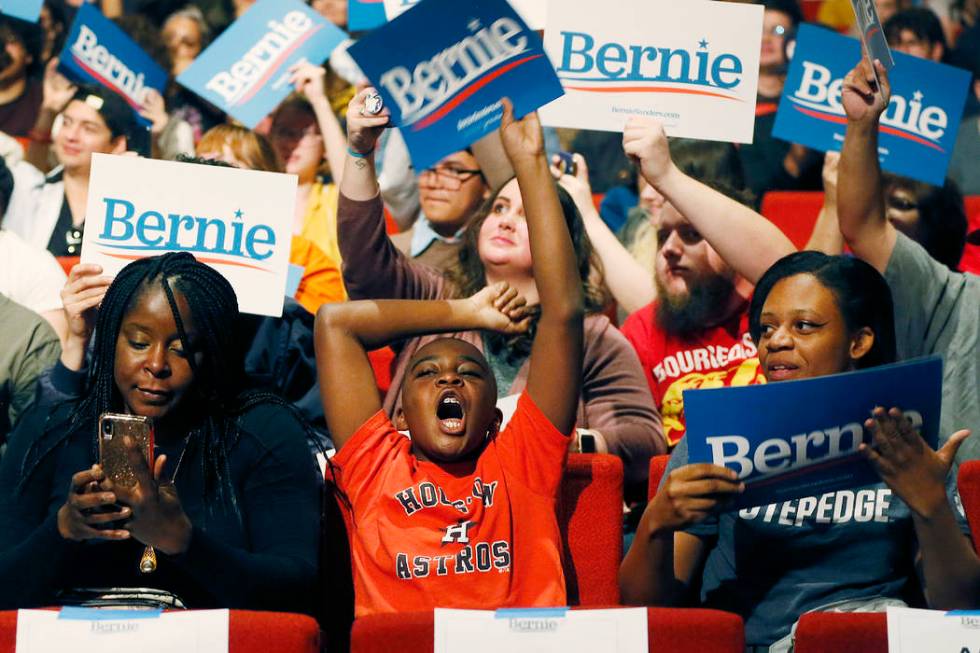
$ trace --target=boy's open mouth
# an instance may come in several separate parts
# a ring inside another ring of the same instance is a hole
[[[436,415],[442,431],[448,434],[457,435],[462,434],[465,429],[465,413],[461,398],[453,391],[449,390],[441,394],[437,404]]]

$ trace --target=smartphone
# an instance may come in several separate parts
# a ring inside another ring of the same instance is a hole
[[[123,438],[129,436],[142,451],[149,469],[153,468],[154,439],[152,421],[147,417],[113,413],[103,413],[99,420],[99,442],[100,464],[107,477],[115,484],[125,487],[132,487],[136,485],[136,475],[130,464]]]
[[[556,154],[559,158],[558,167],[562,174],[567,174],[573,176],[576,174],[576,166],[572,152],[561,151]]]

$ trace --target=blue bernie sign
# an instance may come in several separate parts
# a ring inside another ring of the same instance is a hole
[[[24,20],[30,22],[37,22],[39,18],[41,10],[43,4],[43,0],[0,0],[0,13]]]
[[[289,67],[304,59],[315,64],[322,63],[348,35],[298,0],[260,0],[215,40],[176,80],[180,83],[252,129],[294,89],[289,83]]]
[[[86,3],[79,8],[59,60],[59,70],[67,77],[77,82],[102,85],[120,95],[133,109],[140,124],[148,127],[150,122],[138,114],[143,103],[147,89],[152,88],[163,94],[169,74],[120,29],[93,6]]]
[[[349,0],[348,5],[348,28],[352,31],[360,31],[373,29],[386,23],[387,21],[383,0]]]
[[[736,470],[747,486],[730,509],[756,506],[880,482],[878,475],[857,450],[862,441],[871,444],[871,434],[862,426],[875,406],[898,407],[915,423],[929,446],[937,447],[942,387],[942,359],[935,356],[858,371],[797,381],[776,382],[763,385],[684,391],[683,397],[687,422],[687,441],[690,463],[710,462]]]
[[[879,133],[879,156],[884,170],[936,185],[943,184],[960,121],[971,74],[957,68],[894,52],[895,64],[889,74],[892,90],[891,102],[882,117]],[[846,117],[841,101],[843,79],[862,57],[860,41],[817,27],[804,24],[799,30],[797,43],[781,99],[773,131],[773,136],[824,151],[840,151],[846,130]]]
[[[448,154],[462,149],[499,127],[502,110],[500,100],[506,96],[514,103],[516,115],[522,116],[563,94],[560,83],[536,33],[531,30],[505,0],[482,0],[478,2],[460,2],[456,0],[426,0],[368,35],[349,48],[350,54],[373,83],[391,112],[391,122],[400,128],[416,169],[429,167]]]

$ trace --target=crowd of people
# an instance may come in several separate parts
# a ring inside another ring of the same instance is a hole
[[[771,136],[795,31],[805,17],[797,0],[762,0],[764,19],[754,142],[742,145],[668,138],[657,119],[631,116],[618,134],[543,128],[535,113],[517,117],[505,98],[499,135],[504,157],[466,148],[418,171],[387,113],[364,110],[371,90],[342,45],[323,66],[303,62],[289,70],[293,93],[254,130],[242,126],[173,81],[252,2],[101,0],[98,7],[173,75],[165,93],[149,92],[139,115],[113,91],[63,78],[57,61],[78,0],[46,0],[37,25],[0,14],[0,500],[0,609],[81,602],[96,588],[155,587],[180,606],[283,610],[316,615],[342,611],[323,584],[323,538],[348,537],[355,616],[443,607],[555,606],[568,603],[556,504],[568,452],[612,454],[623,461],[626,545],[619,581],[623,604],[714,607],[741,615],[752,650],[790,651],[794,624],[804,612],[821,609],[875,610],[896,603],[946,609],[980,607],[980,564],[956,489],[956,465],[979,457],[980,363],[980,277],[966,270],[965,248],[980,245],[980,231],[969,229],[963,196],[980,193],[980,1],[876,0],[892,48],[970,70],[971,85],[947,180],[941,188],[880,171],[877,130],[892,93],[885,68],[862,58],[844,80],[841,96],[847,124],[842,151],[825,154]],[[745,486],[727,467],[688,462],[683,391],[807,379],[878,366],[931,354],[944,358],[939,447],[931,450],[896,405],[878,406],[865,424],[872,440],[860,452],[877,473],[875,520],[830,510],[843,491],[735,511],[725,507]],[[243,315],[229,281],[185,252],[135,260],[113,279],[97,265],[79,263],[93,153],[125,154],[296,175],[298,182],[288,261],[303,272],[279,319]],[[156,446],[149,460],[133,440],[124,445],[134,484],[113,482],[99,463],[98,422],[107,411],[151,418]],[[765,192],[822,189],[823,204],[803,251],[757,210]],[[853,30],[849,1],[824,0],[816,17],[831,29]],[[311,8],[346,29],[346,0],[312,0]],[[671,455],[657,494],[647,501],[650,459]],[[345,520],[327,524],[325,504],[336,502]]]

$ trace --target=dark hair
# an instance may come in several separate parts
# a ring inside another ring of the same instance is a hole
[[[602,281],[602,266],[593,249],[580,214],[573,199],[564,188],[555,183],[563,215],[570,234],[580,277],[583,287],[586,311],[590,313],[601,312],[608,304],[609,298]],[[457,266],[446,272],[459,295],[465,297],[473,295],[487,285],[484,265],[479,255],[479,235],[483,224],[490,213],[500,190],[481,204],[468,223],[463,234]],[[515,337],[507,337],[507,346],[515,355],[526,355],[530,350],[530,344],[533,340],[538,313],[534,312],[529,332]],[[490,338],[495,340],[496,334]]]
[[[87,104],[98,112],[106,124],[113,140],[123,135],[129,140],[134,138],[137,125],[134,111],[122,97],[110,89],[100,86],[89,84],[80,84],[71,101],[77,100]],[[96,98],[100,101],[93,102],[91,98]]]
[[[20,42],[31,59],[26,68],[26,75],[33,75],[43,68],[44,63],[41,59],[43,46],[43,33],[39,25],[7,15],[0,15],[0,33],[5,32],[4,39],[14,36]]]
[[[753,340],[758,344],[761,333],[760,317],[766,300],[774,286],[783,279],[801,274],[812,274],[825,287],[832,292],[847,329],[852,333],[863,327],[870,327],[875,337],[870,351],[855,363],[859,369],[895,362],[897,356],[892,296],[887,283],[879,272],[867,263],[857,258],[844,256],[831,256],[815,251],[801,251],[785,256],[770,267],[758,282],[750,305],[749,324]]]
[[[928,42],[930,47],[938,43],[942,45],[944,58],[949,50],[939,17],[932,10],[922,7],[915,7],[900,11],[895,14],[884,23],[883,28],[888,43],[892,44],[901,40],[901,31],[906,30],[911,31],[919,39]]]
[[[163,69],[169,73],[171,69],[171,64],[169,52],[163,40],[160,28],[142,13],[131,13],[114,18],[113,22],[123,31]]]
[[[895,175],[885,175],[883,182],[886,200],[891,192],[900,189],[905,189],[912,193],[918,205],[919,219],[914,239],[937,261],[945,265],[952,270],[957,270],[966,242],[968,223],[963,197],[956,184],[951,178],[947,178],[943,186],[937,186]]]
[[[0,156],[0,216],[4,215],[9,204],[14,188],[14,181],[13,176],[4,158]]]
[[[85,390],[73,410],[70,425],[54,442],[41,438],[34,443],[24,459],[19,488],[26,485],[39,461],[74,433],[90,429],[94,456],[98,453],[94,424],[103,412],[121,410],[122,402],[114,377],[116,344],[125,316],[144,293],[153,288],[164,290],[177,328],[178,336],[194,374],[192,389],[180,406],[188,411],[190,433],[187,446],[203,448],[204,496],[217,496],[218,502],[208,502],[209,513],[221,507],[240,517],[235,490],[231,484],[227,456],[239,437],[238,418],[258,403],[271,402],[290,406],[274,394],[247,390],[244,366],[244,344],[237,328],[240,318],[236,294],[228,281],[217,270],[197,261],[190,253],[182,252],[136,260],[122,269],[108,289],[100,306],[93,337],[92,357]],[[197,336],[196,341],[189,340],[175,297],[179,291],[188,304]]]
[[[762,4],[766,10],[778,11],[785,14],[791,18],[793,29],[796,29],[804,19],[798,0],[762,0]]]

